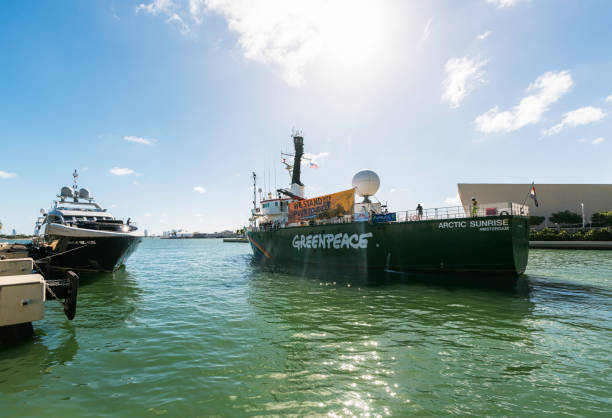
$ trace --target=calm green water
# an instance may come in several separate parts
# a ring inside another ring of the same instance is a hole
[[[225,244],[217,240],[146,240],[129,261],[126,271],[92,278],[81,285],[77,316],[73,322],[65,321],[59,305],[48,301],[46,320],[36,323],[34,341],[0,350],[0,403],[2,416],[199,415],[425,415],[609,415],[612,411],[612,252],[532,250],[527,276],[511,291],[417,284],[410,279],[382,278],[368,281],[340,274],[331,277],[301,276],[263,270],[252,264],[248,244]]]

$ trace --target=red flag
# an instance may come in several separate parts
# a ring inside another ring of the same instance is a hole
[[[539,206],[536,195],[536,191],[533,183],[532,186],[529,195],[530,193],[530,196],[534,201],[535,206],[538,207],[540,207]]]

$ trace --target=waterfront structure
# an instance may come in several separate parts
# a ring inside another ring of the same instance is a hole
[[[530,214],[534,216],[543,216],[548,219],[553,213],[567,210],[581,214],[581,204],[584,204],[584,212],[587,222],[594,213],[612,210],[612,184],[535,184],[539,206],[536,207],[533,200],[527,197],[532,184],[529,184],[459,183],[458,188],[458,194],[463,207],[469,207],[471,197],[475,196],[480,201],[500,201],[504,200],[525,203],[529,208]]]
[[[32,322],[44,319],[45,285],[44,278],[39,274],[33,273],[33,260],[29,258],[0,259],[0,343],[7,342],[30,336],[32,332]]]
[[[128,258],[136,249],[142,238],[137,228],[129,219],[125,222],[116,218],[96,202],[87,189],[83,188],[79,189],[76,180],[78,176],[75,169],[73,188],[63,186],[49,213],[42,211],[43,221],[37,224],[35,231],[37,235],[33,241],[37,253],[42,257],[52,256],[49,260],[50,267],[80,271],[105,271],[112,272],[125,263]]]
[[[481,201],[480,208],[473,214],[471,208],[440,208],[424,210],[422,214],[415,211],[390,212],[380,202],[372,201],[380,183],[378,176],[370,170],[361,171],[353,177],[353,188],[338,193],[306,199],[300,177],[301,158],[303,154],[303,137],[298,133],[293,135],[295,151],[293,166],[283,160],[291,176],[291,186],[269,194],[256,206],[256,175],[253,173],[254,185],[253,205],[247,236],[255,256],[262,260],[298,265],[309,264],[323,266],[356,267],[370,270],[399,272],[418,271],[517,274],[523,273],[527,265],[529,227],[528,222],[529,208],[505,198],[494,201]],[[355,203],[355,193],[364,199]]]

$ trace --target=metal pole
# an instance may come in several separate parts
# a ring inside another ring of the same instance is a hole
[[[532,185],[527,194],[525,197],[525,198],[522,204],[524,206],[530,194],[535,182],[532,182]]]
[[[254,172],[251,174],[253,175],[253,179],[254,183],[253,184],[253,190],[254,199],[253,201],[254,209],[255,211],[257,207],[256,204],[256,190],[257,192],[256,183],[256,173]]]
[[[585,216],[584,207],[584,203],[581,203],[582,220],[582,228],[584,232],[585,226]]]

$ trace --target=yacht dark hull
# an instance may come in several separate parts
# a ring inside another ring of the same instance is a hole
[[[111,237],[91,237],[87,238],[65,237],[57,237],[54,241],[53,249],[48,249],[41,254],[44,257],[52,256],[48,259],[48,266],[55,269],[67,269],[79,272],[113,272],[123,265],[138,246],[141,241],[141,237],[133,236],[113,236]]]

